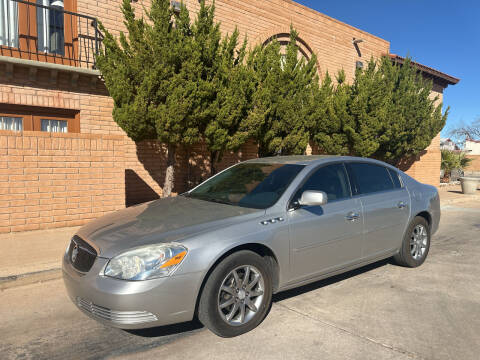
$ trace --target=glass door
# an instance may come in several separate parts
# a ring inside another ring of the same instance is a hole
[[[50,7],[46,8],[39,7],[37,10],[37,32],[38,38],[37,42],[38,46],[38,51],[41,52],[55,54],[63,56],[65,55],[65,40],[64,17],[64,0],[37,0],[37,4]]]

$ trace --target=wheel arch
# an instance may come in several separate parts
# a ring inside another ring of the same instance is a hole
[[[420,217],[424,218],[427,222],[430,228],[432,224],[432,216],[428,211],[424,210],[416,214],[412,219],[412,222],[415,217]]]
[[[279,266],[278,259],[272,249],[264,244],[260,243],[255,243],[247,243],[235,246],[225,251],[218,257],[216,259],[205,274],[202,280],[201,284],[197,293],[195,305],[195,314],[197,314],[198,310],[199,301],[206,282],[212,272],[217,266],[223,260],[230,255],[236,252],[243,250],[249,250],[265,258],[272,271],[272,275],[273,293],[275,293],[278,288],[279,284]]]

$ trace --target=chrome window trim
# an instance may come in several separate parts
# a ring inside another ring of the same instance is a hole
[[[400,182],[402,186],[401,188],[395,188],[393,181],[391,178],[390,172],[388,167],[384,166],[384,165],[366,161],[361,161],[349,160],[344,162],[346,163],[344,164],[359,163],[375,165],[381,167],[382,167],[386,170],[389,175],[390,179],[391,179],[393,188],[389,190],[384,190],[367,193],[362,193],[356,194],[351,197],[356,198],[372,195],[387,193],[405,189],[403,181],[401,177],[398,173],[398,170],[390,169],[394,171],[395,171],[400,180]],[[346,166],[347,171],[349,175],[353,176],[348,170],[348,166]]]

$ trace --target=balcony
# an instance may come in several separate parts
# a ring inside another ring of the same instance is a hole
[[[97,26],[97,18],[73,12],[76,1],[72,0],[0,0],[0,62],[7,63],[7,75],[13,76],[13,66],[27,66],[31,68],[39,68],[50,69],[52,76],[56,76],[59,70],[76,73],[74,77],[78,79],[78,74],[90,75],[98,77],[99,73],[95,68],[95,56],[101,45],[101,35]]]

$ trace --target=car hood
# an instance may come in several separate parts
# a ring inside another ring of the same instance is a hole
[[[244,217],[248,218],[263,215],[266,211],[210,202],[181,196],[153,201],[121,210],[92,221],[80,229],[77,234],[95,247],[99,253],[100,257],[110,258],[132,248],[144,245],[176,241],[179,242],[184,239],[240,221]]]

